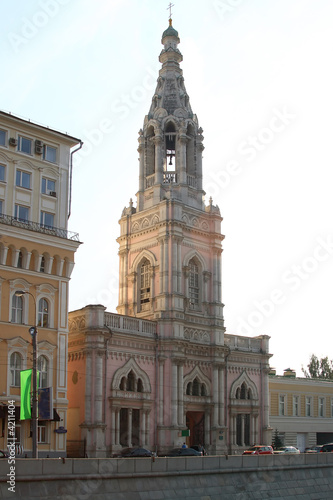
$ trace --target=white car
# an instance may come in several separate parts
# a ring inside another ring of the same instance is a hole
[[[274,450],[274,454],[300,454],[300,450],[292,446],[288,446],[280,448],[278,450]]]

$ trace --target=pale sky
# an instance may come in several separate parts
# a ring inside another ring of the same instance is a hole
[[[271,366],[280,374],[290,366],[302,377],[301,366],[306,366],[312,353],[333,358],[332,322],[333,255],[332,196],[333,183],[332,162],[333,73],[332,66],[333,29],[333,0],[173,0],[173,26],[179,33],[185,83],[192,107],[204,132],[204,190],[220,208],[223,217],[222,230],[225,236],[222,266],[223,299],[227,334],[270,335]],[[76,253],[76,264],[70,285],[70,311],[93,303],[100,303],[115,313],[118,299],[118,222],[123,208],[138,190],[138,132],[149,109],[160,67],[161,35],[168,25],[168,2],[159,0],[18,0],[11,2],[1,0],[1,35],[2,77],[0,83],[0,109],[80,138],[85,144],[81,154],[77,154],[74,172],[72,210],[68,229],[78,232],[83,243]]]

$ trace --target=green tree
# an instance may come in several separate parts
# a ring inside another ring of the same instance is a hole
[[[275,451],[283,446],[283,443],[279,435],[279,433],[277,429],[275,429],[274,433],[272,446]]]
[[[329,360],[327,356],[318,360],[317,356],[313,353],[310,358],[309,362],[307,366],[308,370],[307,370],[302,367],[302,371],[307,378],[315,378],[328,379],[333,380],[333,360]]]

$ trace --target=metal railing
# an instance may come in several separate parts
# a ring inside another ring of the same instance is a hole
[[[29,230],[58,237],[75,241],[79,241],[79,234],[63,229],[45,225],[34,222],[16,217],[9,216],[5,214],[0,214],[0,224],[4,224]]]

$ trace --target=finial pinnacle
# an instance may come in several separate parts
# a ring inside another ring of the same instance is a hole
[[[169,18],[169,26],[172,26],[172,20],[173,19]]]

